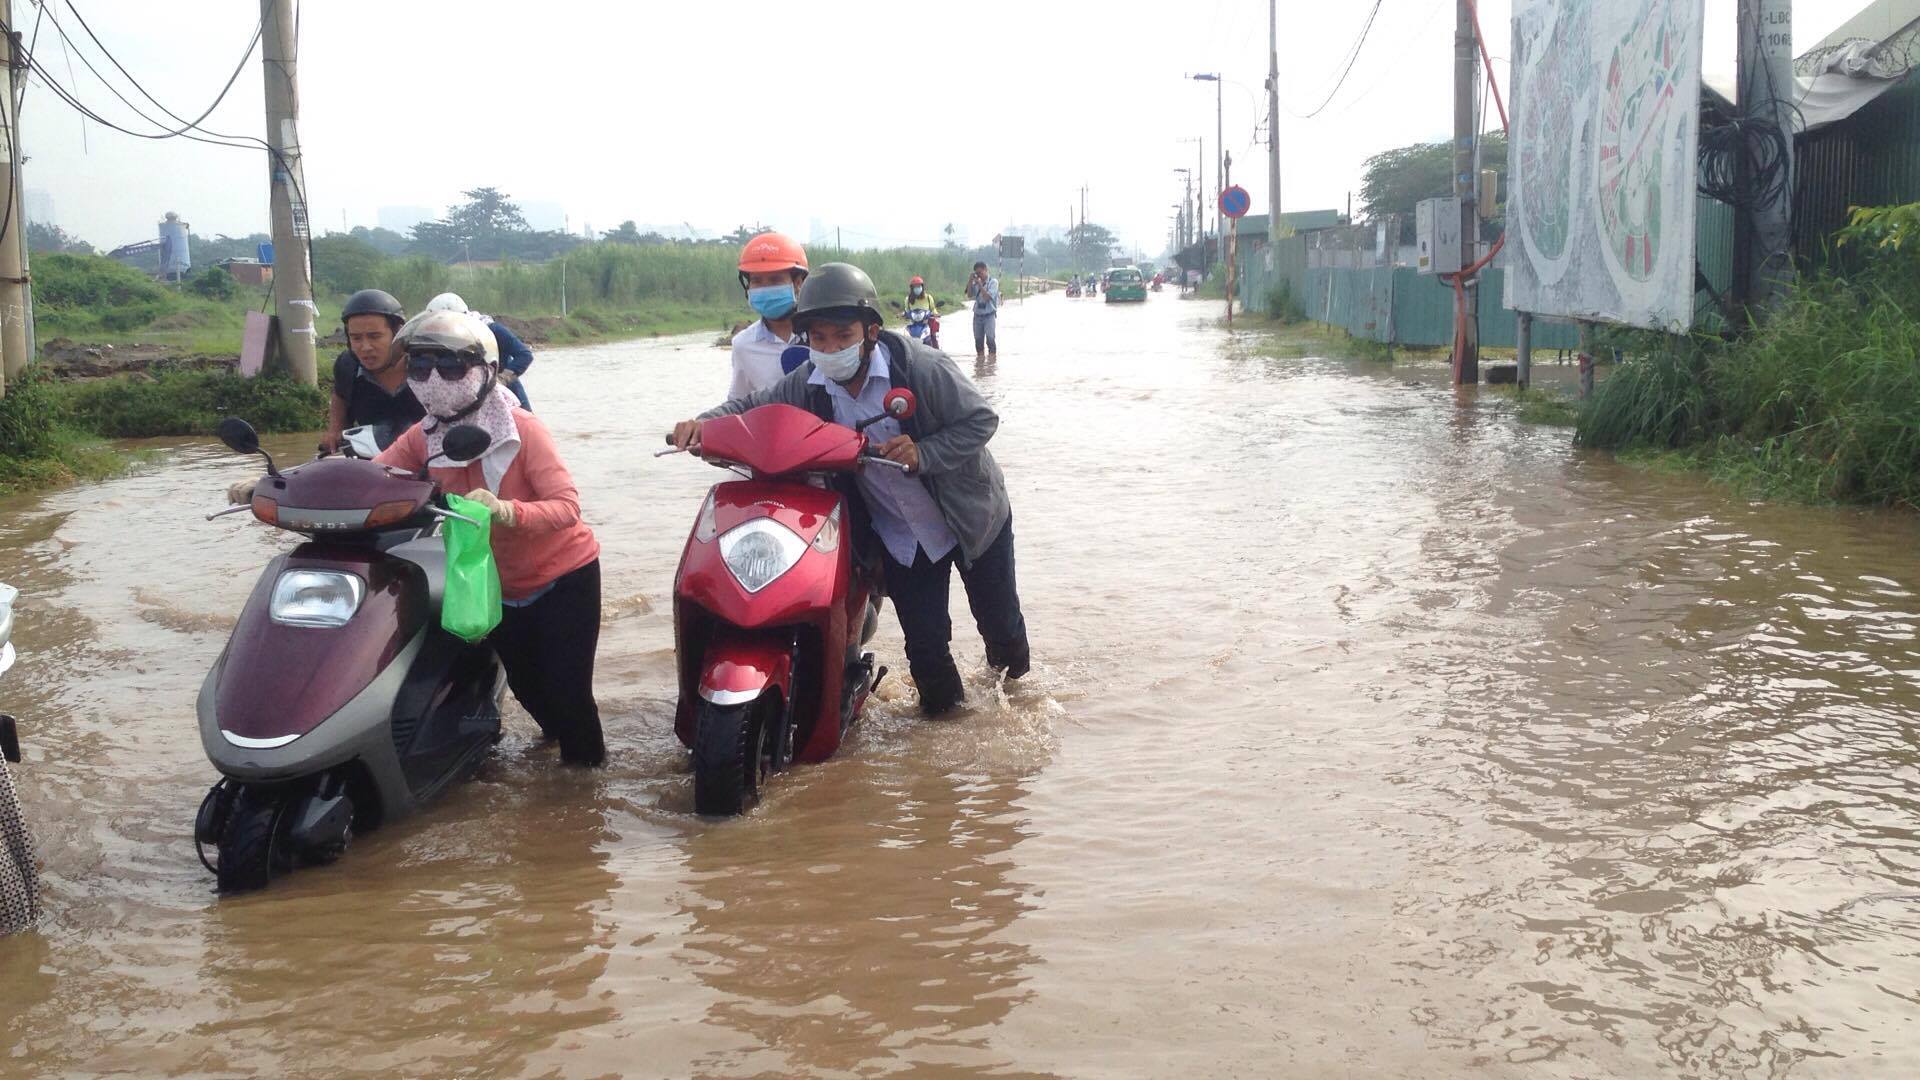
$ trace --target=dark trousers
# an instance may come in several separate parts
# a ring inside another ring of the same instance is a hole
[[[503,663],[513,695],[526,708],[546,736],[558,740],[563,761],[586,765],[603,764],[605,753],[601,722],[593,692],[593,673],[601,616],[601,571],[598,559],[557,579],[552,589],[528,606],[503,608],[501,623],[488,639]]]
[[[930,714],[943,712],[958,704],[965,696],[950,649],[952,627],[949,611],[950,579],[958,551],[931,561],[923,549],[916,549],[913,565],[902,565],[887,554],[883,556],[888,593],[903,631],[910,670],[921,695],[922,709]],[[1013,531],[1010,518],[997,538],[979,558],[959,569],[974,619],[986,646],[989,666],[1005,669],[1011,679],[1024,675],[1030,666],[1027,633],[1016,587]]]

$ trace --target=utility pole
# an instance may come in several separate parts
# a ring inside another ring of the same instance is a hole
[[[309,386],[317,383],[315,308],[312,296],[309,241],[310,229],[298,130],[297,60],[292,0],[261,0],[263,67],[270,184],[271,225],[276,265],[271,289],[278,347],[272,370]]]
[[[15,25],[11,0],[4,5],[8,30],[0,44],[0,56],[4,56],[8,75],[4,102],[0,102],[0,139],[4,139],[4,154],[0,154],[0,305],[0,391],[20,377],[31,359],[31,310],[27,270],[27,224],[20,175],[21,154],[16,106],[24,73],[17,56],[18,41],[11,28]]]
[[[1237,219],[1228,219],[1225,244],[1222,251],[1225,272],[1226,318],[1227,328],[1232,329],[1235,279],[1235,254],[1234,249],[1237,239]],[[1230,177],[1231,157],[1229,153],[1222,159],[1221,189],[1223,193],[1231,186]]]
[[[1733,295],[1735,311],[1763,311],[1793,279],[1791,201],[1794,187],[1791,95],[1794,91],[1791,44],[1792,0],[1740,0],[1737,15],[1737,112],[1745,123],[1777,126],[1785,137],[1778,146],[1787,156],[1776,165],[1782,181],[1764,193],[1751,190],[1768,144],[1749,140],[1736,157],[1737,183],[1742,197],[1751,201],[1746,208],[1735,207]]]
[[[1272,269],[1274,246],[1281,234],[1282,198],[1278,126],[1279,122],[1277,42],[1277,0],[1270,0],[1270,68],[1267,80],[1269,115],[1269,183],[1270,205],[1268,232],[1268,268]]]
[[[1474,93],[1477,54],[1471,0],[1456,0],[1454,115],[1454,187],[1460,203],[1461,264],[1463,271],[1477,260],[1478,219],[1476,200],[1477,177],[1474,173],[1475,122]],[[1469,277],[1462,282],[1467,296],[1458,316],[1461,325],[1457,327],[1454,372],[1457,385],[1475,384],[1479,381],[1478,358],[1477,287]]]

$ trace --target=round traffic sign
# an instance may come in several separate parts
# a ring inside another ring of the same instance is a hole
[[[1244,216],[1251,208],[1251,197],[1245,189],[1237,185],[1233,185],[1221,192],[1218,202],[1221,213],[1230,218],[1238,219]]]

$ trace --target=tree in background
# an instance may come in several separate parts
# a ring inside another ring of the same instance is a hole
[[[1365,162],[1360,198],[1362,217],[1376,219],[1396,214],[1408,216],[1409,228],[1416,204],[1423,199],[1451,195],[1453,191],[1453,149],[1450,142],[1432,142],[1402,147],[1374,155]],[[1482,138],[1481,167],[1505,174],[1507,162],[1507,142],[1503,134],[1490,133]]]
[[[630,219],[621,223],[619,227],[602,234],[599,239],[605,242],[634,245],[642,243],[642,236],[635,222]]]
[[[260,245],[271,243],[271,237],[265,232],[236,237],[218,234],[210,239],[190,233],[189,242],[189,253],[194,266],[206,266],[231,258],[258,259]]]
[[[66,232],[58,226],[31,221],[26,228],[30,252],[39,253],[94,254],[95,250],[90,244]]]
[[[519,207],[497,188],[484,187],[463,192],[467,202],[450,207],[446,216],[438,221],[420,223],[413,228],[413,252],[444,261],[471,259],[543,261],[565,253],[582,243],[579,238],[558,230],[536,231],[529,227]]]
[[[355,226],[347,235],[353,239],[367,245],[382,255],[393,257],[403,256],[411,253],[409,239],[399,232],[382,227]]]
[[[956,229],[953,223],[947,223],[943,229],[943,248],[949,251],[957,251],[959,246],[956,240]]]
[[[354,234],[331,234],[312,239],[310,247],[313,279],[319,291],[341,294],[349,294],[369,286],[388,257],[373,245]],[[368,232],[363,227],[354,233]]]
[[[1104,269],[1108,263],[1117,242],[1111,231],[1097,224],[1082,222],[1075,225],[1069,232],[1069,246],[1075,267],[1080,270]]]

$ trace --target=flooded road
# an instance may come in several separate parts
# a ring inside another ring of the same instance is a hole
[[[605,551],[607,617],[597,678],[612,764],[593,775],[558,768],[521,712],[482,775],[422,816],[360,839],[341,863],[222,901],[192,851],[191,819],[211,775],[194,732],[193,698],[260,566],[288,537],[248,522],[200,520],[246,465],[206,445],[168,449],[151,469],[102,485],[0,504],[0,579],[19,586],[19,665],[3,686],[30,746],[18,774],[47,868],[44,931],[0,943],[0,1074],[667,1076],[1910,1076],[1920,1073],[1920,762],[1911,721],[1920,700],[1920,528],[1911,518],[1749,505],[1689,480],[1639,473],[1569,450],[1564,429],[1523,429],[1492,401],[1458,403],[1437,372],[1262,355],[1260,338],[1215,329],[1218,305],[1163,297],[1125,308],[1052,296],[1008,308],[997,370],[976,373],[1004,419],[993,446],[1012,488],[1035,674],[999,695],[956,596],[957,646],[973,703],[957,721],[917,721],[895,691],[833,762],[787,775],[747,820],[695,819],[685,757],[672,735],[670,576],[712,469],[650,455],[666,425],[718,399],[727,354],[690,338],[543,352],[528,385],[572,466]],[[876,651],[902,668],[890,614]]]

